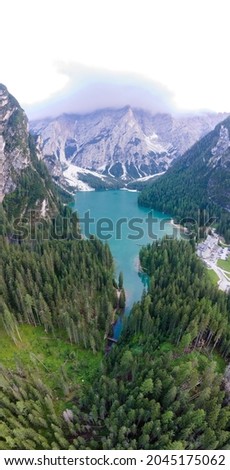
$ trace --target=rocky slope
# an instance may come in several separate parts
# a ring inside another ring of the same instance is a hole
[[[0,203],[3,199],[4,195],[14,190],[16,186],[15,178],[21,171],[21,170],[27,167],[29,163],[28,132],[28,122],[25,114],[18,103],[13,96],[9,94],[6,87],[0,84]]]
[[[51,214],[56,210],[58,203],[56,192],[51,179],[44,164],[41,160],[41,154],[39,148],[39,141],[35,142],[34,138],[30,136],[27,116],[15,98],[10,94],[5,86],[0,83],[0,203],[3,203],[4,209],[11,217],[24,215],[31,209],[37,209],[40,214],[44,217]]]
[[[32,133],[41,135],[43,142],[43,151],[45,160],[52,175],[62,184],[67,184],[84,189],[90,189],[81,185],[79,180],[84,180],[85,185],[89,179],[92,185],[92,177],[102,179],[106,185],[108,180],[124,185],[129,181],[166,171],[174,160],[183,153],[204,135],[214,128],[217,123],[224,119],[225,115],[221,114],[205,114],[200,116],[174,117],[168,114],[161,114],[153,115],[147,111],[127,107],[120,109],[104,109],[85,115],[64,114],[58,117],[31,122]]]

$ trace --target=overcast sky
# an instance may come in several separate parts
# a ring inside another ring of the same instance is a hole
[[[229,19],[230,13],[230,4],[228,0],[1,0],[0,13],[1,17],[0,34],[1,47],[0,58],[0,79],[16,97],[31,117],[70,111],[83,112],[106,106],[122,106],[128,104],[135,106],[142,106],[153,111],[195,111],[199,110],[230,111]]]

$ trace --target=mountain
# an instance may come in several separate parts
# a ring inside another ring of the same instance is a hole
[[[30,122],[32,132],[36,135],[40,135],[42,140],[42,149],[45,161],[53,177],[62,185],[72,186],[79,189],[89,189],[101,183],[108,187],[117,186],[124,186],[130,181],[151,176],[167,170],[175,159],[182,154],[198,140],[214,128],[217,123],[224,119],[228,115],[220,114],[204,114],[200,116],[174,117],[169,114],[159,114],[153,115],[146,111],[128,106],[121,109],[103,109],[86,115],[64,114],[56,118],[51,118]]]
[[[41,159],[41,155],[39,147],[39,141],[30,135],[27,116],[15,98],[10,94],[5,86],[0,83],[0,203],[2,203],[6,213],[12,218],[27,214],[30,209],[36,209],[41,216],[45,217],[55,212],[59,204],[57,192],[51,179],[44,163]]]
[[[227,241],[230,241],[230,152],[230,116],[225,120],[216,126],[214,130],[204,137],[198,142],[181,157],[173,163],[172,167],[152,185],[141,193],[138,203],[150,206],[162,211],[167,212],[177,217],[177,221],[185,222],[185,219],[192,218],[194,223],[201,226],[205,224],[204,217],[216,217],[219,231],[224,235]]]

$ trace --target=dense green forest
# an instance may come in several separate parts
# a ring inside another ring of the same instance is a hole
[[[70,431],[75,435],[72,422],[72,407],[92,383],[95,373],[99,369],[105,344],[105,338],[109,332],[116,313],[121,307],[117,294],[118,287],[114,279],[113,261],[108,247],[97,240],[60,240],[13,243],[6,237],[0,237],[1,256],[0,273],[0,288],[1,292],[0,309],[0,361],[1,365],[0,382],[0,449],[30,449],[69,448],[71,442],[68,438]]]
[[[193,242],[166,240],[141,248],[140,258],[143,270],[149,274],[149,291],[144,293],[141,301],[135,304],[129,317],[126,321],[120,341],[103,360],[96,352],[94,364],[89,356],[86,361],[92,365],[85,377],[84,363],[79,346],[62,341],[59,345],[60,354],[67,355],[60,373],[60,384],[52,385],[55,380],[51,373],[54,350],[51,344],[52,331],[46,334],[45,344],[40,340],[40,347],[46,362],[41,366],[41,356],[33,352],[34,363],[32,368],[19,357],[12,368],[2,365],[0,401],[1,405],[0,448],[74,449],[230,449],[230,417],[229,396],[225,390],[223,376],[230,354],[230,328],[229,324],[230,306],[230,297],[213,287],[201,262],[196,256]],[[95,250],[97,246],[105,256],[104,250],[98,241],[89,241]],[[18,321],[17,328],[25,341],[25,332]],[[40,263],[38,272],[44,273]],[[80,376],[84,377],[84,383],[79,382]],[[47,351],[53,356],[48,360]],[[122,287],[122,275],[118,281]],[[73,383],[76,374],[77,380]],[[47,264],[51,261],[48,257]]]
[[[139,203],[145,205],[172,215],[178,223],[184,224],[190,227],[197,233],[197,229],[210,225],[210,220],[216,219],[215,224],[219,233],[223,235],[228,243],[230,240],[230,218],[229,211],[230,203],[229,180],[230,176],[229,167],[229,149],[225,151],[217,163],[213,164],[213,157],[212,150],[217,144],[221,127],[220,123],[214,130],[199,141],[181,157],[177,159],[170,169],[142,192],[139,197]],[[226,129],[230,130],[230,119],[228,118],[223,122]]]
[[[101,340],[109,331],[118,302],[113,280],[113,261],[108,247],[97,240],[83,241],[84,240],[54,241],[31,244],[11,244],[6,240],[0,240],[1,256],[2,260],[0,270],[2,298],[0,305],[1,316],[6,329],[16,342],[17,336],[17,324],[26,323],[36,326],[43,325],[46,332],[55,334],[55,329],[65,331],[70,341],[96,350],[101,348]]]

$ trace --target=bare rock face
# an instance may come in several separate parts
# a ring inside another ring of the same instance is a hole
[[[97,173],[99,177],[115,178],[124,183],[166,171],[174,160],[181,155],[197,141],[209,132],[228,115],[221,114],[205,114],[200,116],[174,117],[169,114],[161,114],[153,115],[146,111],[127,106],[121,109],[103,109],[86,115],[64,114],[58,117],[31,122],[32,133],[42,135],[44,158],[52,175],[56,178],[67,175],[77,173],[81,169]],[[74,185],[74,176],[72,181]]]
[[[0,84],[0,202],[2,202],[4,195],[14,190],[16,186],[17,175],[29,164],[28,131],[28,121],[24,112],[14,97],[10,95],[7,89],[4,85]]]
[[[230,160],[230,156],[229,151],[230,147],[229,132],[227,128],[223,125],[221,125],[218,142],[217,142],[216,146],[212,148],[211,152],[212,154],[212,158],[210,159],[210,163],[214,168],[217,164],[221,164],[223,167]]]

